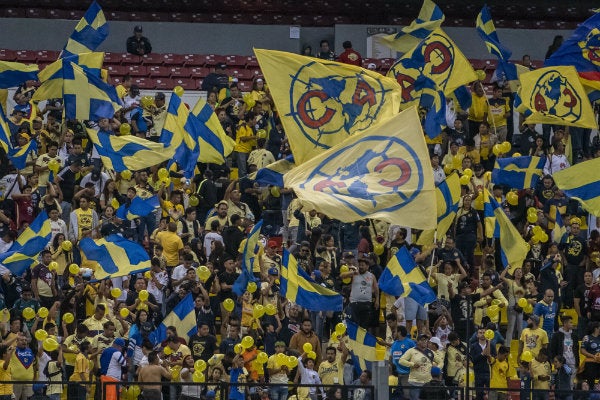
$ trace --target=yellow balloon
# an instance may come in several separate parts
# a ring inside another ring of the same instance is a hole
[[[538,221],[538,217],[537,214],[528,214],[527,217],[527,221],[532,224],[537,222]]]
[[[287,365],[287,356],[283,353],[278,353],[275,357],[276,364],[280,366]]]
[[[203,373],[200,371],[195,371],[193,375],[192,376],[193,382],[200,383],[201,383],[205,381],[205,377]],[[200,359],[199,361],[201,361]]]
[[[74,275],[78,274],[79,272],[79,267],[78,265],[73,263],[74,264],[70,264],[69,268],[69,272]]]
[[[69,324],[73,322],[74,320],[75,319],[73,314],[71,313],[65,313],[62,318],[65,323]]]
[[[525,362],[530,362],[533,360],[533,356],[531,352],[529,351],[524,351],[521,356],[521,360]]]
[[[499,307],[496,305],[492,305],[487,308],[487,315],[491,318],[498,316],[499,311]]]
[[[462,158],[459,154],[453,156],[452,161],[454,168],[459,169],[462,165]]]
[[[545,243],[549,240],[549,237],[547,233],[545,232],[543,232],[540,236],[540,242]]]
[[[298,364],[298,360],[297,357],[293,356],[288,356],[287,359],[287,366],[291,369],[295,368]]]
[[[48,169],[53,172],[56,173],[57,173],[60,167],[60,162],[56,159],[51,159],[48,163]]]
[[[199,278],[203,281],[207,281],[211,274],[211,273],[208,267],[204,266],[199,266],[196,271]]]
[[[477,79],[480,81],[484,81],[486,78],[486,74],[484,70],[478,70],[474,71],[476,72]]]
[[[487,181],[491,181],[492,172],[490,171],[486,171],[484,174],[484,179]]]
[[[118,209],[120,205],[120,204],[117,198],[113,198],[111,201],[111,205],[114,209]]]
[[[493,154],[497,156],[503,153],[503,150],[501,145],[499,144],[495,144],[493,147],[492,152],[493,150]]]
[[[163,180],[169,177],[169,173],[167,169],[165,168],[160,168],[157,173],[158,176],[160,180]]]
[[[250,336],[246,336],[242,338],[241,344],[243,348],[247,349],[251,348],[254,344],[254,339]]]
[[[470,179],[473,175],[473,171],[469,168],[465,168],[463,171],[463,175],[469,176]]]
[[[22,316],[27,320],[29,320],[33,319],[36,315],[35,311],[30,307],[26,307],[22,312]]]
[[[143,108],[147,108],[154,104],[154,98],[151,96],[142,96],[140,100],[140,102]]]
[[[340,273],[344,273],[349,271],[349,269],[348,265],[345,265],[345,264],[340,267]]]
[[[273,304],[270,303],[265,306],[265,313],[270,316],[272,316],[276,314],[277,312],[276,306]]]
[[[248,109],[252,109],[255,106],[256,102],[254,98],[249,94],[247,94],[243,96],[243,101],[246,105]]]
[[[374,253],[379,256],[380,254],[381,256],[384,252],[384,248],[383,244],[379,243],[375,243],[377,244],[374,244]]]
[[[450,175],[452,173],[453,169],[452,165],[446,164],[443,168],[446,175]]]
[[[346,278],[342,280],[343,284],[349,284],[352,280],[352,278]]]
[[[506,198],[508,203],[513,206],[518,204],[518,196],[514,191],[513,193],[512,191],[507,193]]]
[[[495,336],[495,334],[493,330],[489,329],[485,331],[484,336],[487,340],[492,340]]]
[[[537,235],[533,235],[531,238],[531,242],[534,244],[538,244],[540,241],[539,236]]]
[[[537,225],[532,228],[532,230],[533,234],[537,236],[541,235],[543,232],[543,230],[541,226]],[[536,213],[535,215],[537,215]]]
[[[189,204],[194,207],[198,206],[199,202],[199,198],[195,195],[191,195],[189,199]]]
[[[168,346],[163,349],[163,353],[166,355],[171,355],[173,351],[172,350],[169,346]]]
[[[43,349],[48,352],[52,352],[58,349],[59,345],[57,341],[50,337],[48,337],[43,340]]]
[[[516,153],[513,153],[513,157],[518,157],[522,156],[522,154],[518,152],[514,152]]]
[[[511,143],[507,141],[506,141],[501,144],[502,153],[507,154],[505,153],[509,153],[511,149]]]
[[[338,336],[342,336],[346,331],[346,327],[344,323],[340,322],[335,327],[335,332]]]
[[[204,360],[200,359],[194,363],[194,369],[197,371],[203,372],[207,368],[207,364]]]
[[[120,173],[122,179],[123,178],[125,180],[130,180],[132,177],[132,172],[129,170],[125,170]]]
[[[240,343],[236,343],[234,347],[234,351],[236,354],[240,354],[242,353],[244,349]]]
[[[310,359],[316,360],[316,353],[313,351],[311,351],[307,353],[307,358]]]
[[[304,352],[308,354],[309,353],[313,350],[313,348],[312,344],[307,342],[308,343],[304,343],[303,348],[302,346]]]
[[[519,307],[524,308],[527,306],[528,302],[526,298],[520,298],[517,303]]]
[[[147,279],[152,279],[152,275],[151,271],[147,271],[144,273],[144,277]]]
[[[264,364],[264,363],[268,362],[268,357],[267,353],[263,352],[259,352],[256,359],[260,364]]]
[[[470,181],[470,177],[466,175],[462,175],[459,180],[460,184],[463,186],[464,186],[468,185]]]
[[[279,198],[281,194],[280,191],[279,187],[275,186],[271,186],[270,190],[271,196],[276,197],[274,198]]]
[[[122,290],[119,288],[112,288],[110,292],[112,297],[115,299],[120,298],[122,294]]]
[[[61,246],[63,250],[68,252],[72,250],[72,242],[68,240],[66,240],[62,242]]]
[[[122,308],[119,312],[119,313],[122,318],[126,318],[130,313],[129,309],[125,308]]]
[[[184,89],[180,86],[176,86],[173,90],[173,91],[177,96],[182,97],[184,93]]]
[[[484,198],[482,193],[481,193],[475,198],[473,206],[475,209],[482,210],[484,207]]]
[[[51,271],[57,271],[58,267],[58,263],[55,261],[53,261],[49,264],[48,269]]]
[[[48,336],[48,332],[42,329],[40,329],[36,331],[34,335],[37,341],[44,341]]]
[[[256,319],[260,318],[264,315],[266,311],[264,306],[260,304],[255,304],[253,308],[253,317]]]
[[[256,135],[259,139],[262,138],[266,139],[268,135],[266,130],[264,129],[259,129],[256,133]]]
[[[223,302],[223,306],[226,311],[231,312],[232,312],[235,307],[235,304],[233,300],[231,299],[225,299]]]
[[[253,293],[256,292],[257,288],[257,286],[256,282],[250,281],[247,286],[247,290],[249,293]]]
[[[10,318],[10,312],[7,308],[3,309],[0,315],[0,318],[1,322],[9,322]]]
[[[147,290],[141,290],[139,293],[138,298],[142,301],[147,301],[149,297],[149,294]]]
[[[123,135],[129,135],[131,132],[131,125],[128,123],[124,123],[120,125],[119,130],[120,134]]]
[[[40,318],[44,318],[48,317],[49,313],[49,310],[45,307],[40,307],[37,314]]]

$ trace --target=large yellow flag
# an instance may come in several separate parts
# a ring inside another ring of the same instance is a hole
[[[365,131],[397,113],[400,105],[400,88],[396,82],[377,73],[359,67],[331,61],[321,60],[279,51],[255,49],[256,56],[267,81],[297,164],[303,163],[347,138],[351,135]]]
[[[529,72],[520,75],[521,86],[515,101],[515,108],[526,117],[525,123],[538,123],[566,125],[597,129],[597,124],[592,106],[580,81],[575,66],[554,66],[543,68]]]
[[[318,155],[284,175],[285,187],[293,188],[298,197],[308,209],[314,208],[332,218],[347,222],[371,218],[420,229],[436,228],[437,223],[436,200],[434,181],[426,144],[416,108],[411,108],[361,133],[351,136],[343,142]]]
[[[387,75],[395,79],[402,88],[402,102],[406,104],[419,98],[419,94],[414,82],[422,75],[434,81],[437,86],[445,95],[449,95],[457,88],[476,80],[477,76],[469,61],[442,29],[438,28],[434,31],[415,47],[399,59],[391,68]]]

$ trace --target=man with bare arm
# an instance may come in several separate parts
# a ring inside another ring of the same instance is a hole
[[[148,359],[149,365],[145,366],[141,368],[138,377],[138,382],[149,382],[156,383],[161,382],[161,378],[171,379],[171,373],[159,364],[159,360],[157,352],[153,351],[148,354]],[[142,393],[145,400],[162,400],[161,391],[161,387],[160,383],[155,385],[141,385]]]

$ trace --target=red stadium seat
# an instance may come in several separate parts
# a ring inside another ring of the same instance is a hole
[[[184,61],[184,65],[188,67],[201,67],[205,65],[206,61],[205,56],[201,55],[193,54],[187,54],[182,56]]]
[[[180,86],[187,90],[196,90],[199,88],[195,79],[185,78],[175,78],[173,79],[172,79],[174,87],[179,85]]]
[[[104,64],[121,64],[122,57],[122,53],[105,52],[104,59]]]
[[[124,65],[128,65],[132,64],[139,65],[141,64],[141,57],[139,56],[127,53],[122,53],[121,56],[121,64]]]
[[[147,67],[139,65],[127,65],[129,66],[125,66],[128,74],[133,77],[134,75],[135,77],[142,76],[148,76],[148,74]]]
[[[6,49],[0,49],[0,59],[6,61],[12,61],[16,60],[16,52],[12,50]]]
[[[471,59],[469,60],[472,66],[475,70],[484,69],[486,65],[485,60],[475,59]]]
[[[190,68],[182,67],[164,67],[169,69],[170,75],[170,76],[174,78],[177,77],[189,78],[191,75],[191,70]]]
[[[497,62],[498,63],[496,59],[487,59],[489,60],[485,60],[485,69],[488,70],[488,69],[495,70],[497,66]]]
[[[134,83],[140,87],[140,89],[154,89],[155,85],[155,83],[153,79],[142,77],[136,77],[134,78],[133,79],[133,83]]]
[[[169,13],[169,20],[172,22],[190,22],[192,21],[191,16],[189,13],[183,13],[175,12],[173,13]]]
[[[163,66],[162,66],[152,65],[154,66],[150,66],[146,67],[147,72],[149,77],[155,78],[164,77],[170,77],[171,73],[171,68]]]
[[[46,50],[42,50],[37,52],[37,54],[36,59],[38,63],[42,62],[47,64],[53,62],[57,60],[60,53],[60,52],[56,51]]]
[[[227,56],[226,57],[226,62],[228,66],[237,67],[245,67],[247,62],[247,57],[236,55],[229,55]]]
[[[243,92],[250,92],[252,89],[253,82],[251,81],[239,81],[238,84],[239,89]]]
[[[31,63],[36,61],[37,53],[36,51],[30,50],[21,50],[16,52],[16,60],[20,62],[31,62]]]
[[[165,53],[167,54],[163,54],[163,61],[164,65],[169,66],[183,66],[184,64],[184,57],[181,55],[169,53]]]
[[[48,9],[48,14],[49,18],[58,19],[70,19],[70,15],[68,11],[67,10],[57,9],[50,9],[49,11]]]
[[[382,60],[381,58],[381,63],[379,69],[380,70],[386,71],[390,69],[396,61],[395,59],[391,58],[383,58]]]
[[[122,77],[114,76],[111,75],[110,78],[110,83],[115,86],[116,86],[122,83]]]
[[[129,71],[127,67],[118,65],[110,65],[112,64],[106,65],[105,63],[104,67],[107,69],[111,76],[124,76],[129,73]]]
[[[211,54],[206,56],[206,66],[213,67],[220,63],[226,63],[226,59],[224,56]]]
[[[16,7],[14,8],[5,8],[2,13],[4,17],[11,18],[25,18],[26,14],[25,9],[24,9]]]
[[[154,80],[156,89],[166,90],[170,90],[175,86],[172,79],[166,78],[159,78]]]
[[[231,76],[234,76],[238,78],[238,80],[252,80],[255,76],[255,75],[252,70],[243,69],[239,69],[232,72]]]
[[[143,65],[162,65],[163,63],[163,58],[161,54],[153,53],[149,54],[147,54],[141,57]]]
[[[44,19],[48,18],[49,15],[48,10],[40,8],[30,8],[26,9],[26,17],[29,18],[39,18]]]
[[[376,58],[364,58],[362,62],[362,66],[365,68],[367,68],[370,63],[371,63],[375,64],[376,68],[374,69],[379,69],[379,68],[381,65],[381,60]]]
[[[249,56],[251,57],[247,57],[246,68],[258,68],[259,66],[258,62],[255,56]]]
[[[195,68],[192,68],[188,71],[190,71],[190,76],[194,78],[205,77],[210,73],[210,69],[206,67],[199,67]]]

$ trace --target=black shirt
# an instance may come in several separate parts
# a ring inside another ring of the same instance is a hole
[[[195,361],[201,359],[207,362],[214,353],[217,348],[217,341],[214,335],[208,335],[202,337],[195,333],[189,340],[189,347],[192,353],[192,355]]]

